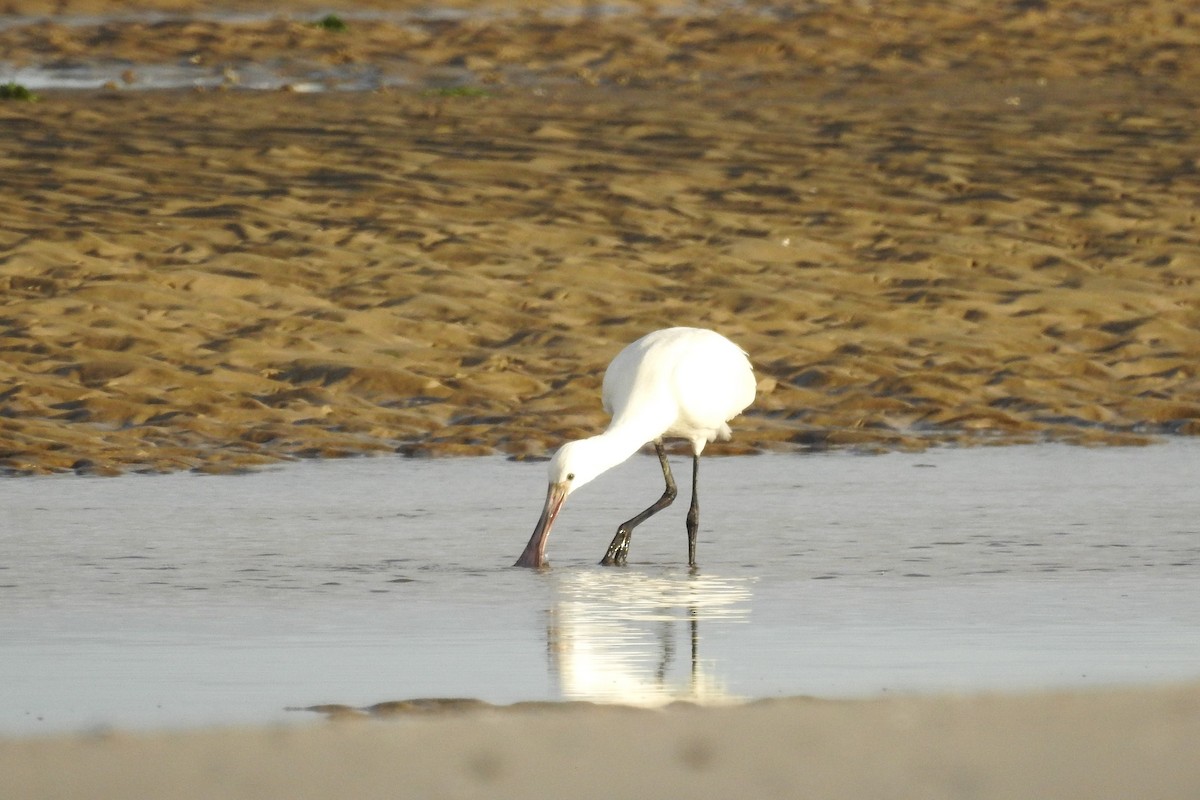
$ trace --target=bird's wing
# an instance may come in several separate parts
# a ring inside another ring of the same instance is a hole
[[[673,386],[680,409],[681,422],[702,430],[710,430],[716,435],[729,430],[726,422],[739,414],[754,401],[756,390],[756,383],[750,363],[744,352],[730,341],[714,334],[699,344],[682,352],[674,371]]]

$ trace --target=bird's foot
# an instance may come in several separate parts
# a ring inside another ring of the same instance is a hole
[[[628,546],[626,545],[616,549],[610,548],[601,561],[600,564],[604,566],[626,566]]]
[[[625,566],[629,547],[629,538],[628,534],[622,531],[618,531],[618,533],[609,547],[601,561],[600,564],[604,566]]]

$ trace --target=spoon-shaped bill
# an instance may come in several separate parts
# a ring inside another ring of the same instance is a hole
[[[567,485],[563,483],[549,484],[545,505],[531,538],[514,566],[536,568],[542,568],[548,566],[544,553],[548,537],[554,521],[567,495]]]

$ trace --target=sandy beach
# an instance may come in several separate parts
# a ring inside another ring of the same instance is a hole
[[[285,459],[367,454],[544,456],[562,441],[603,427],[598,393],[603,366],[630,339],[667,324],[714,327],[748,350],[760,379],[758,400],[717,453],[1054,441],[1141,445],[1160,435],[1200,435],[1199,147],[1200,9],[1173,2],[819,4],[784,10],[762,3],[547,3],[516,14],[502,4],[445,2],[464,13],[405,18],[403,4],[355,4],[340,34],[309,24],[336,3],[240,4],[5,0],[0,14],[26,16],[0,27],[4,65],[121,63],[121,78],[95,91],[40,90],[40,102],[0,101],[0,471],[7,475],[240,470]],[[729,796],[1179,798],[1199,793],[1200,688],[1187,686],[1064,694],[831,701],[792,699],[731,708],[640,711],[579,706],[449,712],[431,717],[324,723],[294,729],[99,735],[0,741],[5,797],[393,797]],[[300,85],[311,68],[377,69],[397,82],[372,92],[247,91],[238,87],[251,64],[266,64]],[[218,89],[157,91],[140,86],[162,65],[213,65],[224,76]]]
[[[702,710],[686,706],[657,711],[579,705],[404,714],[384,721],[347,719],[317,727],[154,735],[108,734],[60,740],[0,741],[0,764],[8,796],[16,798],[129,798],[392,797],[396,796],[525,798],[576,797],[783,797],[978,798],[1051,797],[1072,799],[1193,797],[1200,786],[1195,744],[1200,734],[1200,686],[1080,694],[919,698],[832,702],[800,698]]]

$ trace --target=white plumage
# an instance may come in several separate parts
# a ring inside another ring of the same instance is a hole
[[[662,446],[663,437],[683,438],[691,442],[693,453],[693,494],[688,518],[689,564],[694,565],[698,507],[696,491],[699,456],[708,442],[731,437],[728,422],[754,401],[756,384],[748,357],[737,345],[712,330],[678,327],[655,331],[626,346],[612,361],[604,375],[602,397],[604,408],[613,418],[603,434],[564,444],[550,461],[546,504],[535,531],[516,566],[545,567],[544,548],[551,526],[566,496],[605,471],[626,460],[648,441],[655,444],[667,484],[663,496],[646,510],[620,526],[602,564],[624,564],[632,528],[672,502],[677,492]]]

